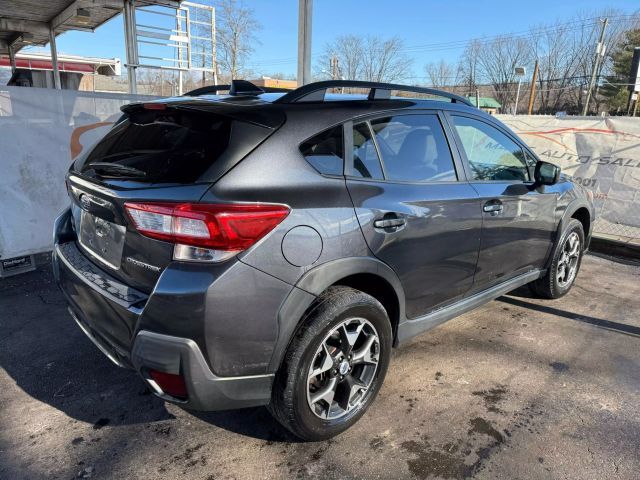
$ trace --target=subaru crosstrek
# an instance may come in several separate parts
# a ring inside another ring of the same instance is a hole
[[[418,87],[351,81],[316,82],[286,93],[266,92],[245,81],[234,81],[231,86],[204,88],[181,97],[123,106],[123,115],[100,142],[74,160],[66,179],[71,205],[55,222],[54,272],[76,322],[97,347],[117,365],[134,368],[157,396],[192,410],[216,410],[265,405],[284,426],[302,439],[315,440],[334,436],[354,424],[374,401],[387,370],[393,346],[527,283],[540,297],[559,298],[572,287],[589,239],[595,215],[590,194],[561,174],[557,166],[539,160],[529,147],[500,122],[454,94]]]

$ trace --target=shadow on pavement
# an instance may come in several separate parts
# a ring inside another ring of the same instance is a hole
[[[84,335],[69,315],[62,295],[55,284],[50,268],[46,266],[36,271],[0,281],[0,367],[16,382],[17,386],[34,399],[47,404],[78,420],[93,424],[96,430],[106,425],[126,425],[173,418],[167,411],[162,400],[152,395],[133,371],[122,369],[112,364]],[[4,395],[20,395],[20,392],[11,390]]]
[[[0,284],[0,332],[0,369],[4,369],[21,390],[36,400],[47,404],[74,419],[92,424],[95,430],[106,426],[132,425],[173,419],[162,400],[154,396],[134,371],[115,366],[96,348],[77,326],[68,313],[66,303],[53,278],[52,272],[48,266],[21,276],[4,280]],[[204,412],[186,411],[191,415],[219,428],[266,441],[291,443],[299,441],[272,418],[265,407],[221,412]]]
[[[188,413],[201,420],[217,427],[252,438],[263,440],[272,443],[297,443],[301,442],[298,438],[294,436],[278,423],[271,415],[265,407],[258,407],[239,410],[232,410],[217,412],[207,412],[187,411]]]
[[[502,296],[496,300],[513,305],[550,314],[593,325],[600,328],[632,336],[640,337],[640,327],[634,326],[612,321],[574,313],[564,310],[548,306],[525,301],[514,298]]]

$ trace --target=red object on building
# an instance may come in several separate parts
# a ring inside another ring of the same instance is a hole
[[[53,71],[52,60],[46,60],[28,59],[16,58],[16,67],[20,69],[37,70],[44,70]],[[89,64],[78,63],[62,61],[58,61],[59,72],[88,73],[94,73],[94,67]],[[9,57],[0,57],[0,67],[10,67]]]

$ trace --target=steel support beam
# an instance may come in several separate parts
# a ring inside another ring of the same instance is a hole
[[[56,29],[64,24],[77,15],[77,9],[107,8],[117,10],[121,10],[123,5],[123,0],[76,0],[51,20],[51,25]],[[74,26],[73,29],[78,29],[82,27]],[[88,29],[86,30],[93,31],[92,29]]]
[[[11,69],[12,76],[14,73],[15,75],[16,67],[16,62],[15,51],[13,46],[9,46],[8,49],[9,58]]]
[[[49,36],[49,28],[48,24],[41,22],[18,19],[6,18],[0,18],[0,30],[5,31],[25,33],[30,33],[34,35]]]
[[[61,88],[61,82],[58,62],[55,30],[50,27],[49,32],[50,46],[53,71],[54,88],[60,90]]]
[[[298,40],[298,67],[297,74],[298,86],[304,85],[311,82],[311,48],[312,26],[312,10],[313,0],[299,0]]]
[[[139,63],[137,53],[135,7],[135,0],[124,0],[124,6],[123,15],[125,39],[125,45],[127,61],[126,65],[127,69],[129,85],[129,93],[133,94],[137,94],[137,88],[136,69]]]

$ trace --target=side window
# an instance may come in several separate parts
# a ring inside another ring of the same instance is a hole
[[[467,117],[452,115],[454,125],[460,138],[473,175],[476,180],[482,180],[529,181],[529,175],[526,162],[522,148],[499,130],[484,122]]]
[[[301,152],[307,161],[320,173],[330,175],[343,175],[343,128],[341,125],[325,131],[304,142],[300,147]]]
[[[383,161],[387,180],[418,182],[447,181],[457,181],[453,159],[442,127],[437,115],[401,115],[377,119],[371,122]]]
[[[353,126],[353,175],[358,177],[380,179],[384,178],[376,149],[371,134],[368,124],[364,122]]]

